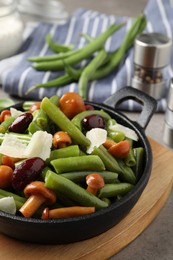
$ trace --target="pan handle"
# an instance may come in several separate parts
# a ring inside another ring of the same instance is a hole
[[[112,108],[114,108],[124,101],[130,99],[132,99],[136,101],[141,104],[142,104],[142,110],[138,118],[137,123],[145,130],[152,116],[156,110],[157,106],[157,101],[153,98],[147,94],[139,90],[129,86],[128,86],[119,90],[114,94],[112,95],[103,102],[106,105]]]

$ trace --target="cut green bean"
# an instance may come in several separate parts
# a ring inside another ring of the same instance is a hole
[[[11,106],[14,105],[14,101],[10,99],[0,99],[0,110],[2,110],[3,109]]]
[[[105,186],[99,190],[98,195],[99,198],[106,198],[104,197],[109,198],[119,196],[125,195],[126,194],[134,188],[134,185],[127,183],[116,183],[114,184],[105,184]]]
[[[107,39],[115,32],[121,28],[125,24],[117,24],[119,25],[112,24],[106,31],[101,34],[91,42],[88,45],[84,46],[80,52],[74,55],[65,58],[65,62],[70,65],[74,65],[77,64],[83,60],[89,58],[91,55],[92,54],[102,48]],[[35,68],[37,70],[42,70],[44,71],[49,70],[53,71],[62,70],[64,69],[64,64],[62,60],[58,60],[56,61],[44,62],[34,63],[33,68]]]
[[[133,146],[133,140],[128,138],[126,138],[130,143],[130,150],[128,154],[124,159],[125,164],[130,167],[132,167],[136,165],[136,160],[134,155]]]
[[[29,111],[30,107],[36,103],[38,101],[24,101],[22,107],[23,110],[25,111]]]
[[[41,107],[46,113],[51,120],[62,130],[67,132],[75,142],[75,143],[80,145],[85,151],[90,144],[89,138],[88,140],[81,131],[71,122],[59,108],[52,103],[50,101],[46,96],[42,101],[41,103]]]
[[[53,160],[50,162],[51,164],[54,168],[57,173],[69,172],[78,171],[83,171],[87,170],[96,171],[104,171],[105,169],[105,167],[101,159],[96,155],[82,155],[84,156],[69,157],[65,158],[61,158]]]
[[[26,199],[26,198],[20,196],[8,191],[1,189],[0,190],[0,196],[1,198],[6,197],[13,197],[15,201],[17,210],[25,203]]]
[[[32,134],[33,134],[37,131],[39,130],[44,131],[50,132],[48,118],[45,112],[41,109],[38,109],[33,112],[33,119],[28,128],[29,132]]]
[[[106,148],[105,149],[102,145],[99,147],[95,147],[93,150],[92,154],[98,155],[100,157],[104,164],[106,168],[106,170],[118,173],[119,175],[122,171],[121,168],[120,168],[118,163],[116,159],[109,153],[108,152]]]
[[[5,133],[6,133],[10,125],[14,122],[15,118],[11,116],[7,117],[0,125],[0,133],[4,134]]]
[[[45,178],[45,186],[51,189],[53,189],[58,195],[58,192],[61,192],[65,196],[76,202],[78,205],[85,206],[94,206],[96,209],[97,210],[108,207],[108,203],[104,201],[103,201],[94,195],[83,188],[76,184],[70,180],[66,178],[65,178],[59,174],[57,174],[51,171],[48,171]]]
[[[118,131],[114,132],[116,131],[108,131],[108,137],[109,137],[114,141],[117,143],[125,139],[125,134],[122,132]]]
[[[143,147],[136,147],[138,148],[133,148],[133,150],[134,156],[136,160],[136,164],[133,168],[135,174],[137,179],[139,179],[139,178],[143,171],[144,154],[145,152]]]
[[[59,105],[59,100],[60,100],[59,96],[55,95],[54,95],[50,97],[50,101],[57,106]]]
[[[62,148],[51,151],[50,157],[45,161],[48,163],[50,163],[50,161],[60,158],[64,158],[71,157],[79,156],[80,154],[80,150],[78,146],[79,145],[72,145]]]
[[[76,183],[85,182],[86,180],[86,176],[94,172],[92,171],[75,171],[77,172],[72,172],[64,173],[60,174],[64,177],[67,178]],[[93,171],[99,173],[104,179],[105,183],[113,183],[118,182],[118,174],[114,172],[106,171]]]
[[[119,174],[119,178],[122,180],[130,183],[133,184],[136,182],[136,178],[135,175],[130,167],[126,166],[124,162],[121,160],[116,159],[109,153],[105,147],[101,145],[100,147],[94,149],[92,153],[93,154],[95,154],[99,156],[103,162],[106,168],[106,170],[115,172]]]

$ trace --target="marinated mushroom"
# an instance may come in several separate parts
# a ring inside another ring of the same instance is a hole
[[[25,187],[24,192],[25,196],[29,198],[28,199],[19,210],[23,215],[24,217],[28,218],[32,216],[42,204],[50,205],[56,202],[56,196],[55,192],[50,189],[46,187],[45,188],[44,182],[39,181],[36,181],[32,182]]]
[[[96,195],[99,189],[103,188],[105,184],[104,179],[99,173],[92,173],[86,176],[86,182],[88,186],[87,185],[87,190],[93,194]]]
[[[75,206],[71,206],[73,207],[58,208],[50,210],[48,209],[50,208],[45,208],[42,214],[42,219],[57,219],[64,218],[75,217],[84,215],[93,213],[94,211],[95,213],[95,207],[89,207]]]
[[[55,133],[53,137],[53,144],[55,148],[63,148],[71,144],[72,142],[71,138],[68,133],[67,133],[63,131],[59,131]]]

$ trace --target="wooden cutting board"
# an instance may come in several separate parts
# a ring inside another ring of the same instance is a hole
[[[153,167],[151,177],[148,184],[139,200],[135,206],[130,212],[127,217],[123,219],[120,223],[101,235],[88,240],[66,245],[41,245],[22,242],[9,238],[4,235],[0,235],[0,260],[17,260],[21,259],[26,260],[36,260],[40,259],[44,260],[51,259],[61,260],[86,259],[94,259],[99,260],[106,259],[117,253],[135,239],[152,221],[157,215],[165,203],[171,191],[173,182],[173,152],[162,146],[151,139],[149,140],[152,146],[153,154]]]

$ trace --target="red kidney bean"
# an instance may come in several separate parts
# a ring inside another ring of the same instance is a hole
[[[23,190],[26,186],[28,184],[33,181],[34,181],[38,178],[42,171],[45,166],[45,162],[40,158],[38,157],[34,157],[26,160],[18,166],[15,169],[13,173],[12,180],[12,185],[15,190]]]
[[[87,130],[91,130],[93,128],[103,128],[103,130],[106,126],[106,122],[105,120],[102,116],[96,115],[91,115],[93,116],[88,116],[83,119],[82,121],[82,125],[83,129]]]
[[[9,128],[8,130],[11,132],[20,133],[24,133],[27,129],[33,118],[33,115],[32,114],[27,112],[28,113],[25,113],[16,118]]]

